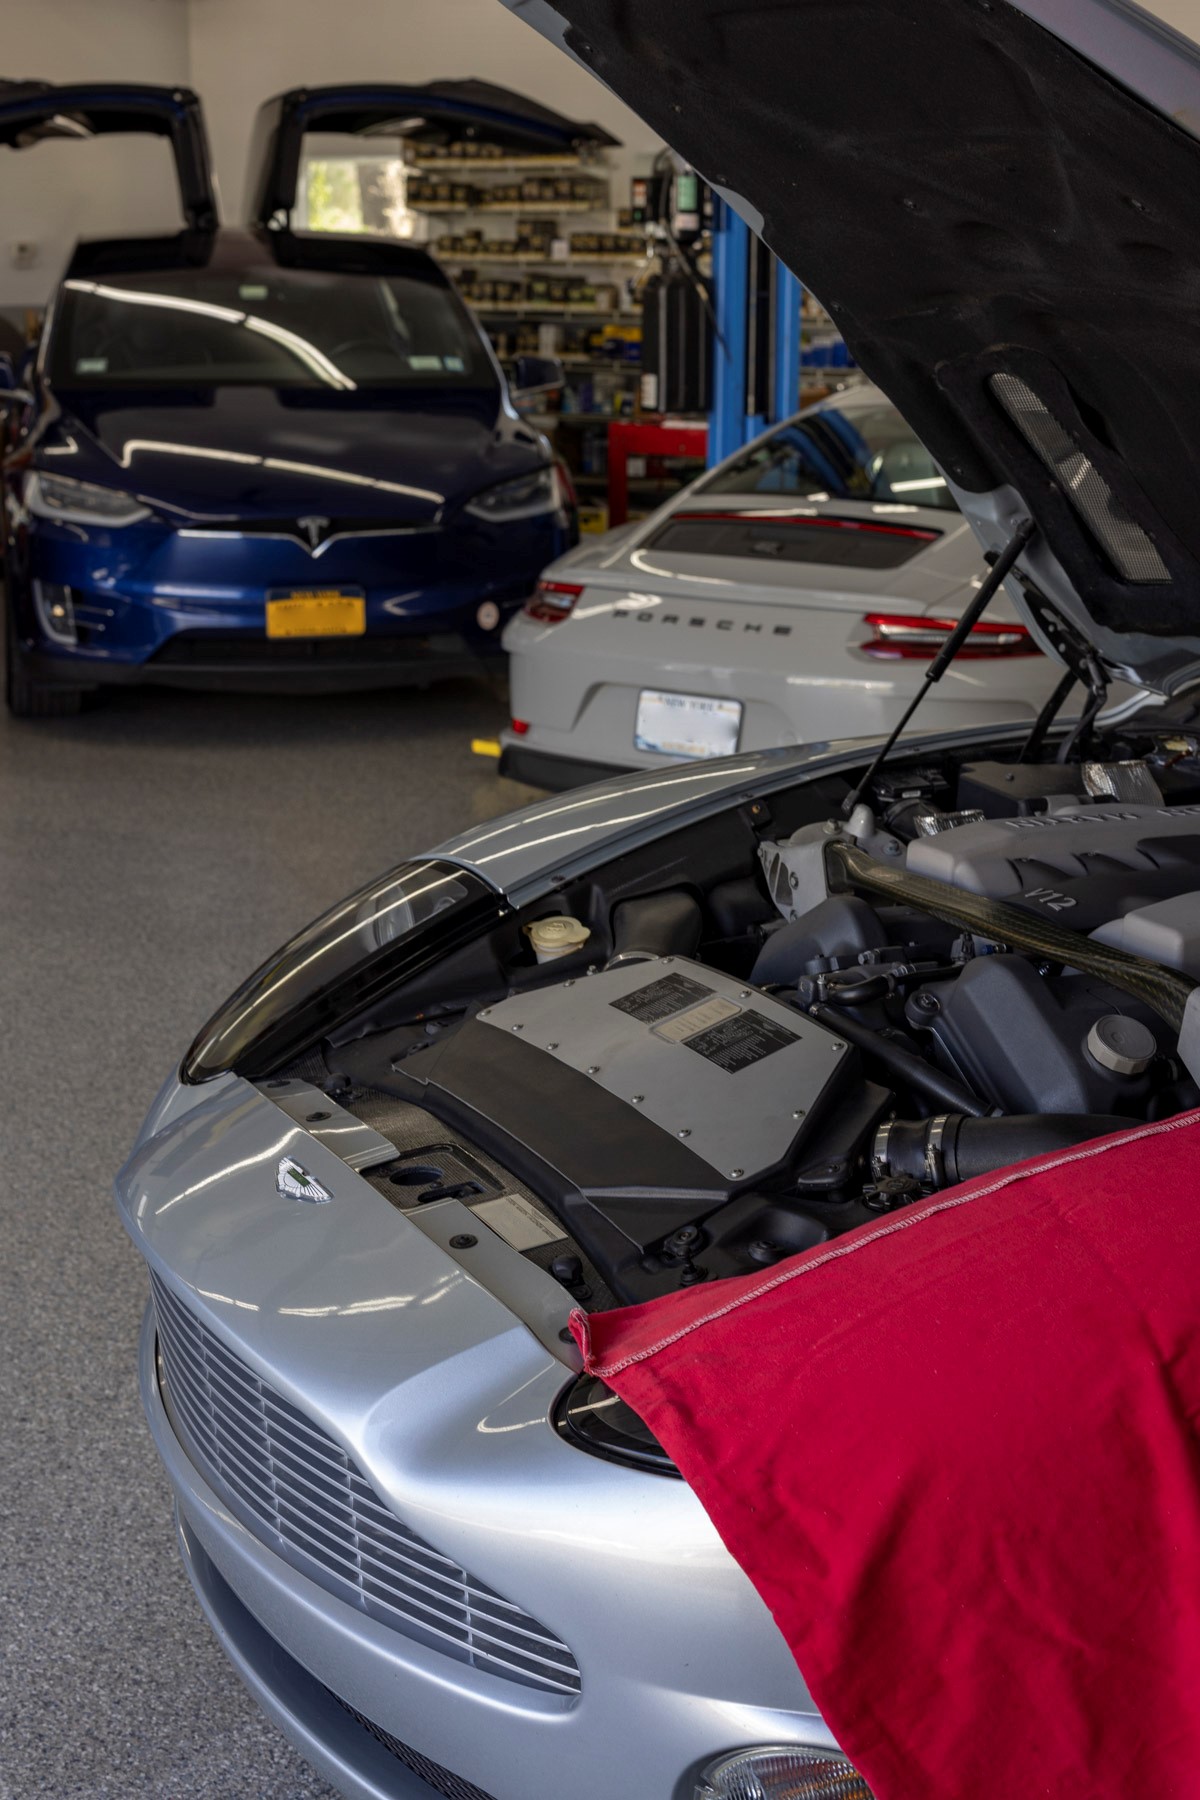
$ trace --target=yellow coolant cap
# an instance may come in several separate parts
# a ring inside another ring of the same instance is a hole
[[[568,954],[582,946],[591,935],[587,927],[570,915],[559,915],[535,921],[524,928],[529,937],[539,964]]]

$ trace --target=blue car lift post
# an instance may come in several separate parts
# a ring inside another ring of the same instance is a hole
[[[800,281],[774,257],[772,273],[769,413],[750,409],[749,362],[752,342],[750,281],[752,254],[750,227],[723,198],[714,195],[713,253],[714,361],[707,452],[709,467],[722,460],[767,427],[792,415],[799,407],[801,307],[803,290]]]

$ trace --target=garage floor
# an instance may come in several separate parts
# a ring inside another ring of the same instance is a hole
[[[496,731],[505,713],[498,688],[462,682],[425,692],[308,699],[118,693],[78,720],[16,725],[0,710],[0,1392],[0,1798],[81,1796],[129,1800],[281,1800],[330,1794],[253,1707],[207,1632],[175,1556],[167,1488],[140,1416],[134,1362],[146,1277],[115,1216],[110,1183],[160,1082],[217,1001],[296,928],[400,856],[534,796],[470,754],[471,733]]]

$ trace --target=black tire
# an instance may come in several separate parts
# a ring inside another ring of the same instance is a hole
[[[18,640],[12,608],[6,599],[4,606],[5,616],[5,698],[10,715],[19,718],[58,718],[76,715],[82,710],[84,690],[36,683],[25,673],[24,656]]]

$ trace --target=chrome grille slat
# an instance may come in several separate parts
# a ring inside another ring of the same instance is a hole
[[[303,1570],[386,1625],[419,1638],[483,1671],[552,1693],[574,1695],[581,1691],[580,1673],[569,1648],[519,1606],[496,1593],[411,1531],[391,1510],[344,1450],[291,1402],[255,1375],[158,1276],[151,1276],[165,1396],[194,1459],[246,1523]]]

